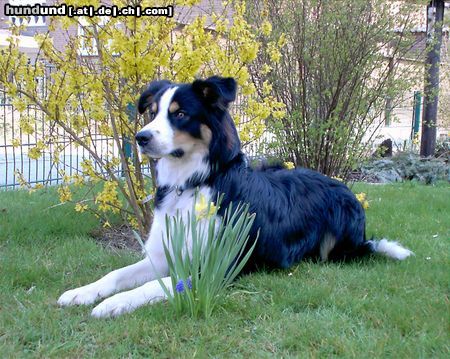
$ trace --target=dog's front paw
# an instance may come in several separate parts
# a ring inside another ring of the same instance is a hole
[[[92,310],[91,315],[97,318],[115,317],[122,314],[132,312],[137,306],[133,302],[133,298],[125,293],[121,293],[113,296],[103,301]]]
[[[88,305],[94,303],[100,296],[99,289],[94,286],[90,285],[85,286],[81,287],[64,292],[59,298],[57,302],[59,306],[83,305]]]

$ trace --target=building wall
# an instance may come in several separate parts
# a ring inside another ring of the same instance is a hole
[[[55,31],[51,31],[51,36],[55,45],[58,50],[63,50],[68,41],[68,37],[76,35],[77,31],[77,27],[72,27],[67,30],[62,30],[61,28],[57,28]],[[48,29],[51,19],[50,17],[44,17],[45,24],[42,26],[28,26],[25,30],[21,32],[21,35],[28,36],[33,36],[37,33],[46,33]],[[15,3],[8,0],[0,0],[0,29],[8,29],[9,27],[8,20],[9,22],[9,17],[4,15],[4,8],[5,4],[10,3]],[[53,5],[55,2],[55,0],[19,0],[20,2],[33,4],[37,2],[47,5]]]
[[[8,24],[7,26],[6,22],[7,19],[4,13],[4,8],[5,4],[9,3],[9,1],[7,0],[0,0],[0,29],[6,29],[8,28]]]

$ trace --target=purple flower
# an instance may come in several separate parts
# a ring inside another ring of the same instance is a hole
[[[186,281],[186,284],[189,289],[192,289],[192,283],[190,278],[189,277]]]
[[[185,291],[185,284],[183,280],[179,280],[177,283],[175,288],[178,293],[181,293]],[[189,277],[186,281],[186,285],[188,289],[192,289],[192,283],[190,278]]]
[[[175,288],[178,293],[180,293],[184,291],[184,285],[183,280],[179,280],[181,281],[177,281],[179,282],[177,283]]]

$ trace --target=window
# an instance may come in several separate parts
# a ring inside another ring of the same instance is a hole
[[[93,25],[87,21],[84,17],[80,17],[78,29],[78,36],[80,39],[81,44],[79,54],[83,56],[97,56],[98,54],[97,49],[97,45],[93,36]],[[98,23],[97,31],[101,31],[102,27],[108,22],[109,18],[103,15]],[[112,40],[108,40],[107,46],[111,44]]]
[[[24,24],[30,27],[46,26],[46,21],[45,16],[29,16],[25,18],[18,17],[14,16],[10,16],[9,19],[12,23],[16,25],[20,25]],[[46,3],[46,0],[9,0],[9,4],[13,6],[24,5],[28,5],[32,6],[38,4],[42,5]]]

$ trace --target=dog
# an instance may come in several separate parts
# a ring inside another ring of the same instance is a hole
[[[163,80],[152,82],[139,98],[138,109],[142,115],[148,108],[151,121],[135,135],[141,154],[157,159],[155,207],[153,223],[145,247],[150,258],[111,272],[97,281],[82,287],[64,292],[57,302],[61,306],[91,304],[100,299],[107,297],[91,311],[94,317],[111,317],[130,312],[143,305],[164,299],[166,295],[156,278],[161,277],[166,287],[171,288],[171,282],[163,245],[166,214],[186,213],[192,209],[196,190],[209,201],[215,202],[222,193],[223,199],[217,215],[221,216],[230,203],[247,203],[251,213],[255,213],[256,217],[249,235],[249,244],[253,243],[259,233],[255,248],[245,268],[248,272],[260,267],[277,268],[288,268],[306,258],[316,258],[323,261],[342,261],[377,253],[399,260],[407,258],[413,253],[397,243],[386,240],[366,240],[364,210],[355,196],[343,183],[308,169],[286,169],[281,166],[265,166],[253,170],[242,152],[237,130],[227,108],[236,97],[237,85],[234,79],[214,76],[203,80],[199,79],[187,84],[177,84]]]

